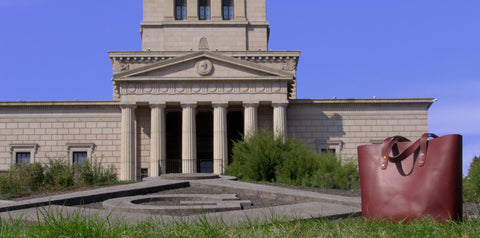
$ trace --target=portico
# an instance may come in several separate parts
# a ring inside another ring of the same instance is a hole
[[[148,170],[148,176],[157,176],[167,173],[191,173],[204,172],[222,174],[228,166],[232,139],[240,139],[242,133],[247,139],[259,129],[258,107],[267,108],[273,113],[265,121],[270,122],[276,136],[286,137],[287,131],[287,111],[288,103],[294,91],[295,71],[285,67],[293,61],[296,65],[299,56],[299,52],[263,52],[252,57],[250,52],[236,52],[234,56],[218,52],[200,50],[195,52],[175,52],[175,57],[166,57],[165,52],[137,52],[133,55],[123,52],[110,52],[114,68],[114,95],[122,106],[122,138],[121,169],[120,173],[123,180],[138,179],[141,170]],[[135,113],[137,107],[143,108],[144,114],[149,112],[150,122],[147,138],[136,138],[139,125],[148,122],[139,123]],[[146,153],[135,153],[148,145],[150,146],[148,168],[141,168]],[[140,65],[143,60],[164,58],[154,64]],[[236,113],[236,117],[242,117],[241,121],[227,118],[230,112]],[[256,60],[267,60],[269,66],[256,63]],[[206,44],[207,39],[202,38],[199,49]]]
[[[229,144],[228,124],[232,124],[237,130],[242,127],[238,122],[226,120],[228,111],[244,114],[243,131],[236,131],[248,135],[252,135],[258,127],[258,122],[257,118],[259,102],[169,102],[149,104],[151,117],[150,136],[150,167],[148,168],[149,176],[157,176],[168,173],[176,172],[187,173],[208,172],[218,174],[222,174],[228,166],[229,160],[228,142]],[[135,139],[135,106],[126,104],[122,107],[122,132],[121,136],[122,146],[122,155],[121,179],[126,180],[135,179],[138,175],[136,166],[138,158],[134,152],[138,146]],[[167,148],[167,138],[166,128],[170,126],[167,122],[168,111],[175,113],[181,112],[181,131],[180,135],[181,139],[181,165],[176,164],[181,170],[175,170],[174,166],[167,167],[168,162],[175,163],[175,151],[169,153],[174,158],[168,158],[167,150],[176,150],[172,148]],[[289,103],[272,102],[261,102],[266,106],[271,106],[275,114],[273,119],[276,130],[276,135],[286,135],[286,130],[286,122],[286,115],[280,112],[285,111]],[[198,133],[201,129],[214,136],[202,136],[203,133]],[[199,124],[197,118],[204,122]],[[198,126],[202,127],[197,131]],[[208,147],[213,147],[210,151]]]

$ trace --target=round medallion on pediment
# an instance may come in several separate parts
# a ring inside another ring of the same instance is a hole
[[[200,60],[202,61],[197,62],[195,66],[196,70],[197,73],[202,76],[206,76],[212,72],[213,66],[210,60],[206,59],[204,60]]]

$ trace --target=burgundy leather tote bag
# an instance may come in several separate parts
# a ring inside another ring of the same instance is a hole
[[[358,147],[358,157],[361,188],[362,212],[364,217],[372,219],[385,219],[397,221],[408,221],[419,218],[431,218],[441,222],[445,222],[453,220],[462,220],[463,205],[462,196],[462,136],[454,134],[438,137],[433,134],[424,134],[421,138],[413,142],[401,136],[390,137],[384,140],[383,144],[362,145]],[[430,136],[434,139],[429,140]]]

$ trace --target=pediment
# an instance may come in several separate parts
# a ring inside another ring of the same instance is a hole
[[[174,58],[139,68],[114,75],[114,80],[122,81],[127,80],[208,80],[236,80],[247,79],[251,80],[258,79],[266,79],[273,78],[286,80],[295,78],[291,72],[271,68],[261,65],[227,56],[213,52],[201,51]]]

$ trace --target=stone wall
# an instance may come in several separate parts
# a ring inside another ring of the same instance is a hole
[[[144,50],[149,49],[153,51],[197,51],[199,48],[199,42],[202,37],[206,37],[208,41],[208,46],[211,51],[259,51],[267,51],[267,28],[263,25],[249,25],[249,27],[227,24],[224,26],[205,26],[200,28],[196,25],[189,25],[181,27],[148,28],[143,33],[142,41]]]
[[[264,0],[246,0],[246,11],[248,20],[252,22],[263,22],[267,20],[266,13],[267,15],[266,6],[266,1]]]
[[[357,152],[356,149],[358,145],[382,142],[387,137],[397,135],[401,135],[411,139],[418,139],[423,133],[428,132],[428,117],[427,112],[428,108],[431,104],[431,100],[425,99],[420,101],[412,100],[299,100],[292,100],[288,108],[288,127],[289,135],[294,136],[305,142],[318,152],[324,149],[335,149],[340,156],[345,159],[356,157]]]
[[[77,103],[73,102],[65,103],[60,102],[52,103],[42,103],[6,103],[0,104],[0,171],[8,170],[14,160],[11,150],[12,146],[31,145],[37,145],[36,152],[33,156],[35,162],[44,162],[50,158],[59,158],[70,159],[69,152],[79,147],[88,151],[93,144],[93,157],[103,160],[104,165],[113,165],[119,169],[120,145],[121,111],[118,105],[110,102],[87,102]]]
[[[260,105],[258,108],[258,129],[260,130],[265,129],[273,131],[273,109],[271,105]]]

